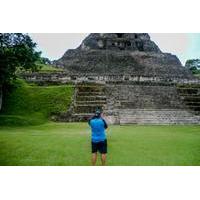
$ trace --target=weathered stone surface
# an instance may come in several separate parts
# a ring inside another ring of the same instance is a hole
[[[179,76],[183,78],[192,79],[193,77],[190,71],[184,68],[181,64],[178,58],[174,55],[167,53],[162,53],[161,51],[153,41],[151,41],[149,35],[145,33],[138,34],[132,33],[127,33],[125,34],[121,33],[101,34],[95,33],[97,34],[90,34],[82,43],[78,48],[73,50],[69,50],[65,53],[63,57],[55,62],[56,65],[64,68],[68,73],[83,74],[106,74],[134,74],[140,76],[145,76],[170,77]]]
[[[35,83],[43,85],[48,84],[58,84],[71,83],[88,82],[105,83],[112,84],[110,83],[121,84],[130,84],[130,85],[138,83],[139,84],[143,84],[148,85],[157,84],[157,83],[165,85],[166,84],[185,83],[189,83],[187,84],[194,83],[200,83],[200,79],[196,78],[189,79],[184,77],[183,79],[182,74],[176,74],[162,77],[156,75],[152,76],[149,74],[145,75],[147,76],[142,76],[134,74],[110,74],[105,72],[104,74],[87,73],[81,74],[72,74],[65,72],[42,73],[41,73],[26,73],[20,74],[20,77],[26,80],[26,81]]]
[[[104,50],[124,50],[152,52],[156,52],[157,53],[161,52],[157,45],[153,42],[150,39],[149,35],[146,33],[93,33],[88,36],[82,43],[78,49],[83,50],[99,49]]]
[[[180,88],[175,85],[139,85],[141,84],[133,85],[125,85],[119,84],[115,85],[109,84],[106,88],[107,100],[106,115],[108,116],[107,120],[111,123],[127,124],[131,123],[140,124],[196,124],[200,123],[200,119],[199,116],[195,116],[199,108],[200,102],[200,98],[196,98],[195,103],[191,104],[191,97],[186,104],[186,99],[183,99],[182,94],[183,90],[185,95],[189,93],[195,95],[199,92],[199,86],[195,88],[188,87],[186,91],[186,86]],[[188,107],[188,102],[190,103]]]
[[[171,109],[179,109],[184,108],[184,107],[177,92],[176,86],[172,86],[168,85],[169,86],[155,85],[120,85],[112,85],[110,84],[106,86],[106,92],[108,97],[109,97],[107,102],[109,111],[110,110],[114,109],[112,108],[119,109]],[[110,109],[109,105],[112,105]]]
[[[104,117],[109,124],[182,124],[200,124],[200,117],[196,115],[196,111],[185,104],[182,98],[182,95],[176,85],[138,85],[131,85],[119,84],[115,85],[111,84],[82,83],[76,85],[75,94],[71,111],[57,116],[56,120],[61,121],[87,121],[93,114],[96,108],[99,107],[104,110]],[[199,89],[190,88],[188,90],[194,94],[198,93]],[[200,97],[196,101],[200,106]]]
[[[199,115],[200,113],[200,85],[192,85],[186,84],[177,87],[177,91],[183,103],[188,109],[192,110],[197,114]]]
[[[200,117],[195,115],[189,111],[180,109],[170,109],[172,110],[166,109],[121,109],[119,111],[119,123],[122,124],[164,124],[199,124],[200,122]]]

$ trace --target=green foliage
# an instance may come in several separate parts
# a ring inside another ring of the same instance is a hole
[[[192,66],[197,66],[198,64],[199,62],[200,64],[200,59],[190,59],[186,61],[185,66],[189,68]]]
[[[46,87],[36,86],[31,86],[21,80],[18,80],[14,82],[15,87],[3,98],[5,99],[1,113],[1,114],[5,116],[1,118],[3,119],[7,114],[9,119],[4,119],[5,124],[13,119],[13,121],[17,120],[12,124],[23,124],[23,122],[18,123],[22,118],[27,119],[29,124],[38,123],[43,123],[45,118],[47,120],[51,114],[55,114],[64,111],[66,111],[69,106],[71,102],[71,98],[73,91],[73,87],[64,85],[60,86],[50,86]]]
[[[0,33],[0,85],[9,84],[12,79],[16,77],[15,73],[17,68],[26,69],[36,70],[37,66],[37,65],[34,63],[40,59],[40,54],[42,53],[35,51],[36,43],[34,43],[28,34],[16,33]]]
[[[186,67],[191,71],[193,72],[191,73],[195,74],[193,75],[200,74],[200,59],[189,59],[191,60],[187,60],[185,64],[185,68]]]
[[[200,70],[197,69],[197,67],[191,67],[190,70],[196,77],[197,74],[197,77],[200,73]]]
[[[41,64],[50,65],[51,65],[51,61],[47,58],[43,57],[42,56],[40,60]]]
[[[107,165],[130,166],[134,165],[139,166],[196,166],[200,165],[199,151],[200,143],[200,126],[175,126],[144,126],[130,125],[128,126],[110,126],[107,131],[108,147]],[[56,166],[54,165],[67,166],[71,165],[80,166],[91,165],[91,149],[90,136],[91,132],[87,124],[88,123],[54,123],[52,122],[37,126],[9,127],[1,127],[0,132],[0,142],[1,146],[0,151],[0,165],[35,165]],[[100,157],[98,157],[98,165],[100,165]]]

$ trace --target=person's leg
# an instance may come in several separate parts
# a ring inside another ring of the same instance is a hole
[[[92,143],[92,164],[93,166],[96,165],[97,157],[98,146],[97,143],[92,142],[91,145]]]
[[[93,153],[92,154],[92,165],[95,166],[96,165],[97,157],[97,152]]]
[[[102,167],[103,166],[105,166],[106,162],[106,154],[102,153],[101,156]]]
[[[102,166],[105,166],[106,162],[107,147],[107,140],[103,140],[105,141],[101,142],[101,149],[100,147],[101,158]]]

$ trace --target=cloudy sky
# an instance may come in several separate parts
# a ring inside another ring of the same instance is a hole
[[[178,56],[184,66],[186,60],[194,58],[200,58],[200,33],[150,33],[151,40],[152,40],[159,46],[162,51],[174,54]],[[34,33],[30,35],[34,41],[38,44],[38,50],[42,51],[42,56],[47,57],[51,60],[54,60],[59,58],[64,54],[67,49],[72,49],[78,47],[81,43],[84,38],[89,34],[86,33]]]

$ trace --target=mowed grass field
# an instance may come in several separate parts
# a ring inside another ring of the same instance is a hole
[[[18,165],[23,166],[85,166],[91,165],[90,159],[91,157],[90,130],[87,123],[57,123],[49,122],[42,125],[32,126],[11,127],[5,126],[0,128],[0,166],[9,165],[14,166]],[[135,125],[125,126],[119,126],[110,126],[107,131],[108,147],[108,156],[107,165],[122,166],[200,166],[200,126],[139,126]],[[98,161],[98,165],[100,165],[100,158]]]

